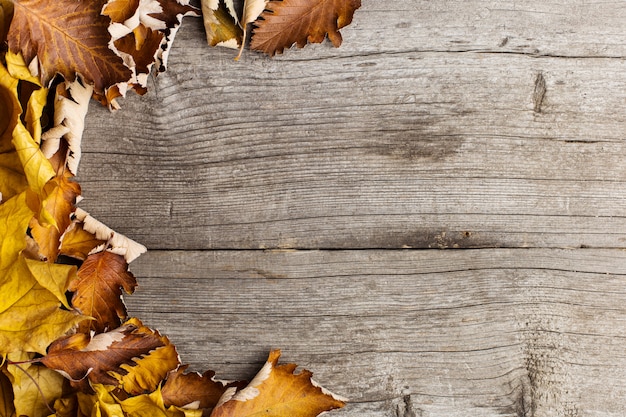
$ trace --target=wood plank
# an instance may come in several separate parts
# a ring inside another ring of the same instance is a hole
[[[123,110],[113,115],[94,104],[88,116],[81,179],[86,199],[81,205],[108,225],[156,249],[467,247],[626,247],[624,209],[624,132],[625,37],[621,27],[626,9],[621,3],[549,2],[424,2],[412,0],[404,2],[366,2],[356,15],[354,24],[344,30],[345,43],[339,50],[322,45],[288,53],[274,60],[249,52],[243,62],[234,63],[231,51],[205,47],[200,20],[187,19],[172,50],[169,71],[155,80],[147,97],[129,97]]]
[[[282,347],[285,361],[295,362],[313,371],[318,381],[331,390],[351,398],[351,404],[335,416],[620,416],[626,414],[626,356],[621,354],[625,337],[626,299],[623,283],[626,273],[626,254],[623,250],[487,249],[483,250],[380,251],[150,251],[131,266],[141,285],[134,296],[127,297],[130,311],[170,336],[184,360],[197,369],[215,369],[221,378],[250,378],[261,365],[270,347]]]
[[[236,64],[224,59],[211,60],[211,53],[189,41],[173,51],[171,71],[160,77],[149,95],[129,99],[125,109],[112,115],[94,105],[88,120],[80,178],[86,199],[81,205],[105,223],[153,248],[167,249],[461,247],[625,247],[626,144],[623,138],[626,67],[624,60],[543,58],[503,54],[410,52],[316,60],[272,61],[262,58]],[[539,113],[533,100],[538,73],[547,84]]]

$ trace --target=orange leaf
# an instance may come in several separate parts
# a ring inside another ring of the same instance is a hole
[[[122,256],[105,251],[88,256],[81,266],[78,271],[78,279],[70,283],[69,290],[74,292],[71,304],[83,314],[93,317],[94,320],[81,323],[78,331],[86,333],[92,330],[99,332],[116,328],[126,316],[126,309],[121,298],[122,288],[129,294],[133,292],[137,284],[134,276],[128,270],[128,265]]]
[[[281,351],[276,350],[271,352],[267,362],[247,387],[228,398],[229,392],[220,400],[221,404],[216,407],[210,417],[249,417],[262,415],[269,417],[311,417],[316,416],[323,412],[343,407],[345,403],[317,385],[311,379],[312,373],[306,370],[294,375],[297,365],[291,364],[277,365]]]
[[[112,372],[122,375],[127,374],[127,370],[123,369],[123,365],[129,365],[134,366],[139,358],[162,346],[166,346],[169,342],[156,332],[146,331],[139,321],[128,323],[112,331],[96,335],[91,338],[86,334],[78,333],[66,338],[59,339],[51,344],[48,350],[48,354],[39,360],[43,364],[47,367],[61,372],[83,391],[89,391],[88,379],[91,383],[118,386],[118,380]]]
[[[44,1],[38,0],[14,0],[14,15],[8,36],[10,51],[21,52],[28,64],[37,56],[39,67],[39,77],[46,86],[57,73],[61,73],[67,81],[73,81],[78,73],[82,75],[88,83],[93,83],[96,93],[103,95],[106,89],[120,82],[126,82],[132,74],[120,58],[108,46],[110,36],[107,30],[111,20],[101,14],[104,0],[83,1],[67,0]]]
[[[81,190],[79,184],[70,179],[74,176],[68,173],[56,177],[51,180],[44,186],[42,208],[39,215],[31,221],[32,235],[39,246],[39,251],[48,261],[52,262],[56,261],[59,252],[60,242],[60,237],[70,225],[71,221],[70,217],[75,208],[76,199],[80,194]],[[47,223],[44,219],[51,219],[53,223]]]
[[[87,258],[89,253],[95,248],[105,243],[105,241],[97,239],[93,234],[84,230],[82,223],[75,221],[66,231],[61,240],[60,254],[78,259],[83,261]]]
[[[194,372],[185,374],[184,371],[188,368],[188,364],[180,367],[175,371],[171,372],[162,388],[163,399],[167,407],[171,406],[184,407],[190,404],[197,404],[198,408],[209,411],[213,409],[217,404],[220,398],[229,387],[243,388],[247,384],[244,382],[237,382],[225,383],[221,381],[216,381],[213,379],[215,374],[213,371],[206,371],[201,375]]]
[[[261,19],[257,21],[251,43],[251,49],[262,51],[272,56],[276,53],[282,53],[285,48],[290,48],[295,42],[300,49],[308,43],[321,43],[327,35],[335,47],[340,46],[342,39],[339,29],[351,23],[354,11],[360,7],[362,0],[285,0],[279,1],[273,0],[268,3],[265,12],[261,14]]]

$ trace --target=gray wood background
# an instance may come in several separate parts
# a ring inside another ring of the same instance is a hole
[[[250,378],[264,361],[270,348],[282,348],[284,359],[312,370],[320,384],[352,400],[345,409],[332,413],[337,417],[538,416],[581,417],[626,415],[626,167],[626,2],[544,1],[486,1],[364,0],[339,50],[325,44],[288,52],[274,59],[249,52],[237,63],[231,50],[206,47],[200,19],[186,19],[171,52],[169,71],[152,80],[147,96],[130,96],[114,115],[94,103],[89,110],[79,178],[85,199],[80,206],[110,227],[146,245],[150,251],[131,265],[141,286],[128,300],[130,311],[172,338],[184,360],[198,370],[214,369],[220,378]]]

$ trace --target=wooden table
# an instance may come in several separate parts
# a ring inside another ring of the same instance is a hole
[[[626,3],[570,1],[483,1],[365,0],[338,50],[325,44],[288,52],[273,59],[249,52],[237,63],[231,50],[206,47],[200,19],[186,19],[171,52],[169,70],[150,82],[150,92],[142,97],[131,95],[114,115],[93,103],[87,121],[79,178],[85,199],[80,206],[110,227],[148,246],[149,252],[131,264],[141,286],[128,301],[130,312],[169,336],[195,370],[214,369],[220,378],[251,378],[273,348],[282,348],[284,360],[312,370],[318,383],[352,400],[345,409],[330,414],[339,417],[532,416],[626,416],[626,81]]]

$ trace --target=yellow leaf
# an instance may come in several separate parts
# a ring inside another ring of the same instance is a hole
[[[61,336],[83,319],[75,313],[61,309],[59,297],[51,292],[39,283],[31,271],[31,267],[36,270],[41,270],[33,261],[27,261],[21,253],[26,247],[26,229],[32,213],[26,204],[24,192],[0,205],[0,293],[4,295],[0,299],[0,358],[14,352],[35,352],[44,354],[48,345]],[[59,266],[60,269],[49,269],[50,275],[42,278],[48,288],[56,286],[51,282],[58,282],[66,271],[65,267]]]
[[[136,360],[134,366],[125,364],[120,367],[127,372],[125,375],[116,375],[122,388],[127,392],[134,395],[146,392],[153,391],[169,372],[176,368],[180,363],[178,354],[174,345],[171,344],[167,338],[163,337],[167,344]]]
[[[304,370],[295,375],[296,364],[277,365],[280,351],[271,351],[267,362],[247,387],[233,395],[227,391],[216,408],[211,412],[211,417],[250,417],[254,416],[279,417],[314,417],[326,411],[344,406],[344,402],[318,386],[311,379],[312,374],[308,371]]]
[[[4,115],[0,120],[0,153],[5,153],[13,150],[11,143],[12,133],[16,124],[18,123],[21,111],[21,107],[17,95],[17,88],[19,80],[13,77],[4,66],[0,64],[0,114]]]
[[[77,277],[76,271],[76,267],[69,265],[55,264],[28,259],[26,259],[26,263],[31,273],[42,287],[46,289],[56,296],[56,297],[66,308],[71,309],[67,301],[66,293],[69,283]]]
[[[103,416],[112,417],[201,417],[203,413],[199,410],[186,410],[175,407],[165,407],[161,392],[157,390],[149,394],[140,395],[121,400],[115,397],[111,392],[113,387],[95,384],[93,386],[97,396],[97,401],[94,407],[100,411],[104,411]]]
[[[23,172],[21,163],[15,152],[8,153],[0,153],[0,193],[3,201],[5,201],[27,189],[28,184]]]
[[[17,416],[40,417],[46,417],[51,413],[49,408],[62,394],[64,378],[56,372],[39,365],[31,364],[23,364],[18,366],[10,365],[7,368],[7,373],[12,384],[14,395],[14,404]],[[23,354],[16,357],[11,357],[12,360],[25,360],[32,359],[32,355],[25,355]]]
[[[0,122],[0,131],[4,130],[0,135],[0,152],[6,154],[15,150],[29,185],[36,193],[41,194],[44,186],[55,174],[51,164],[39,149],[39,142],[41,134],[41,127],[39,121],[44,106],[46,102],[47,89],[40,88],[33,93],[28,100],[26,116],[28,128],[21,123],[19,116],[22,111],[18,97],[18,84],[20,80],[27,81],[39,86],[38,80],[31,75],[20,55],[8,53],[5,56],[7,63],[7,69],[0,65],[0,108],[4,107],[11,116],[7,121]],[[9,134],[11,138],[11,143],[8,142]]]
[[[24,169],[29,186],[39,195],[43,195],[43,189],[47,182],[55,176],[55,172],[50,162],[45,158],[38,145],[25,127],[20,123],[16,125],[13,136],[13,144]]]
[[[21,54],[8,51],[5,56],[6,61],[8,70],[12,77],[32,83],[38,86],[42,86],[38,78],[32,75],[28,67]]]

